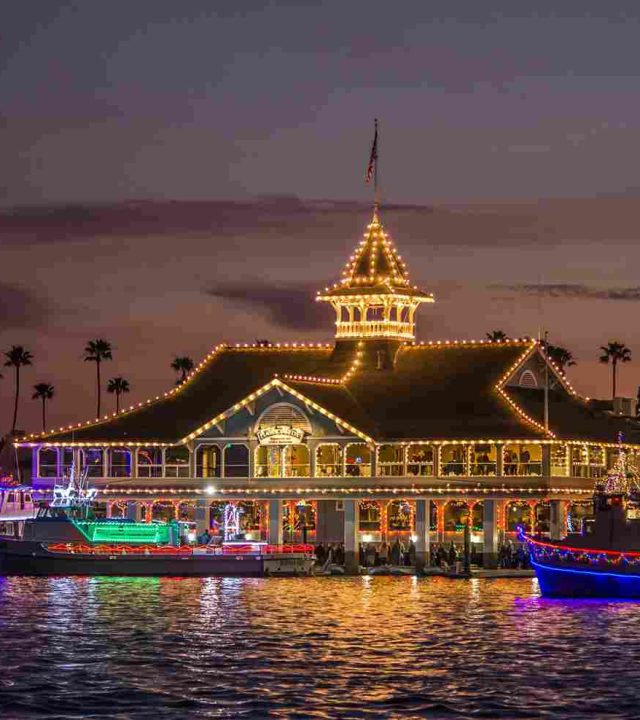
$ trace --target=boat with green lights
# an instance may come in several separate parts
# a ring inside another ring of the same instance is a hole
[[[121,576],[237,576],[298,575],[310,574],[314,563],[313,548],[308,545],[273,545],[230,538],[219,544],[195,545],[189,542],[191,534],[188,523],[143,523],[120,519],[98,519],[93,514],[95,491],[87,487],[86,476],[79,478],[73,468],[66,487],[55,487],[52,501],[41,502],[34,518],[25,520],[18,533],[0,538],[0,575],[56,575]]]

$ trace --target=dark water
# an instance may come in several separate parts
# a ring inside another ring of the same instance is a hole
[[[640,718],[640,603],[594,601],[553,601],[540,599],[534,580],[468,580],[381,578],[260,579],[58,579],[0,578],[0,718],[358,718],[362,717],[409,718]]]

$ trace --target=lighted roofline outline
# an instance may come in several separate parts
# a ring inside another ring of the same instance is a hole
[[[278,387],[284,392],[288,392],[302,402],[349,431],[370,445],[375,445],[375,440],[357,428],[293,388],[275,376],[272,380],[247,396],[242,400],[179,440],[179,444],[186,444],[195,439],[204,432],[240,410],[272,389]]]
[[[30,443],[35,442],[39,444],[48,437],[62,433],[85,429],[102,425],[112,420],[137,411],[143,408],[168,399],[182,392],[187,386],[200,373],[205,370],[218,354],[227,350],[254,350],[258,352],[263,352],[276,350],[297,351],[307,351],[332,350],[333,344],[329,343],[306,343],[289,342],[285,343],[271,343],[267,345],[260,345],[256,343],[221,343],[213,348],[186,377],[184,381],[162,394],[122,409],[118,413],[114,412],[95,419],[73,424],[43,433],[30,433],[23,442],[13,442],[14,447],[26,446]],[[142,444],[165,446],[171,446],[179,443],[151,442]],[[73,446],[70,442],[63,445]],[[121,446],[125,443],[117,443]]]
[[[150,494],[159,496],[157,501],[174,501],[170,498],[161,495],[176,495],[188,492],[197,495],[205,495],[214,497],[219,494],[224,495],[258,495],[288,493],[323,495],[332,495],[338,493],[365,493],[398,495],[443,495],[437,501],[448,501],[447,496],[454,495],[505,495],[514,494],[514,502],[525,492],[532,494],[537,493],[549,495],[573,495],[577,494],[592,495],[592,490],[581,488],[528,488],[524,492],[522,488],[497,487],[477,488],[427,487],[373,486],[367,485],[344,487],[311,487],[307,486],[269,487],[231,487],[217,486],[213,495],[206,486],[188,487],[158,488],[142,487],[138,488],[130,486],[121,488],[111,481],[108,486],[97,487],[97,494],[134,495]],[[538,498],[531,498],[537,503],[543,501]],[[220,478],[213,480],[219,486]],[[506,496],[497,499],[507,500]]]
[[[74,424],[42,434],[35,433],[28,435],[25,440],[12,442],[14,447],[171,447],[185,444],[184,439],[172,441],[133,441],[124,439],[117,441],[59,441],[47,442],[46,438],[61,433],[101,426],[106,423],[177,395],[222,352],[240,350],[263,352],[278,350],[283,351],[328,351],[334,348],[334,343],[306,343],[289,342],[264,345],[254,343],[222,343],[214,347],[187,376],[184,382],[163,394],[95,420]],[[516,414],[533,426],[544,430],[542,425],[528,416],[502,387],[522,363],[537,349],[544,358],[539,342],[533,339],[516,338],[496,341],[487,339],[415,341],[401,344],[406,349],[465,347],[494,347],[514,345],[524,345],[526,350],[502,377],[495,389]],[[375,445],[396,443],[425,444],[514,443],[587,445],[594,444],[609,448],[623,447],[635,451],[639,449],[639,444],[610,442],[594,440],[577,440],[563,439],[550,432],[548,439],[534,438],[506,439],[498,438],[434,439],[395,440],[388,439],[383,442],[376,441],[355,428],[355,433],[367,442]],[[343,381],[335,382],[335,378],[284,375],[283,378],[296,382],[315,382],[346,387]],[[585,400],[574,390],[556,366],[549,361],[554,373],[575,398],[586,404]],[[358,350],[355,360],[343,378],[352,377],[357,370]],[[328,418],[334,413],[317,406]],[[343,426],[353,427],[335,415]],[[282,383],[295,396],[297,391]],[[303,399],[313,407],[314,401]],[[361,341],[357,347],[363,346]]]

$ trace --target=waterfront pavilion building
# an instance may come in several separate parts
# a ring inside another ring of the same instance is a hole
[[[640,462],[640,425],[633,419],[598,411],[577,394],[560,371],[546,360],[537,341],[415,340],[415,315],[420,305],[434,303],[434,297],[410,284],[406,268],[375,213],[339,282],[319,292],[317,300],[332,305],[336,315],[334,344],[221,345],[212,350],[183,383],[165,394],[99,420],[21,439],[16,445],[32,450],[33,486],[46,491],[75,465],[87,469],[105,514],[140,519],[188,519],[217,532],[227,504],[238,504],[243,530],[251,537],[277,542],[345,543],[347,565],[355,564],[360,543],[415,539],[418,562],[424,562],[435,543],[462,543],[465,523],[471,524],[471,540],[488,565],[495,563],[499,545],[518,525],[559,538],[589,512],[594,481],[603,477],[623,446],[631,462]],[[545,386],[548,390],[548,423],[545,427]]]

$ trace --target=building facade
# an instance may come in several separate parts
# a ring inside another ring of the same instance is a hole
[[[415,542],[418,562],[425,562],[434,543],[461,542],[465,525],[470,525],[472,541],[488,566],[495,564],[499,544],[521,525],[557,538],[589,511],[594,482],[605,475],[624,446],[630,461],[640,467],[640,426],[636,420],[598,411],[576,393],[560,370],[548,361],[536,340],[416,342],[414,317],[421,304],[432,305],[434,297],[410,284],[407,269],[380,222],[377,211],[338,282],[320,292],[316,300],[330,304],[336,313],[334,344],[221,345],[213,349],[181,385],[156,398],[95,421],[21,439],[16,445],[31,454],[33,486],[45,491],[61,480],[73,465],[87,469],[106,514],[147,520],[178,517],[216,530],[229,503],[239,507],[241,527],[248,535],[275,543],[295,541],[344,543],[347,566],[356,564],[360,543],[377,543],[397,537]]]

